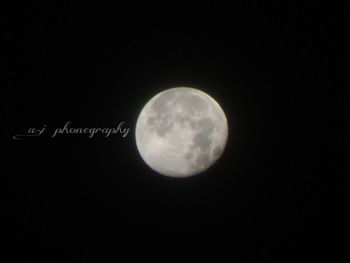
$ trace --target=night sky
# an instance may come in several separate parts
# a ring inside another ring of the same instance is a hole
[[[347,45],[337,36],[342,32],[336,25],[341,16],[326,7],[306,1],[300,6],[250,2],[224,7],[213,5],[189,6],[164,6],[79,5],[56,3],[18,6],[7,10],[2,17],[2,53],[5,78],[1,109],[11,161],[9,169],[4,172],[5,188],[6,250],[14,262],[129,262],[133,260],[153,260],[166,263],[170,259],[200,262],[207,258],[213,262],[222,262],[225,258],[239,262],[268,262],[276,258],[280,262],[308,260],[308,262],[337,254],[331,248],[341,231],[338,221],[340,205],[331,191],[336,190],[331,181],[343,172],[337,165],[338,155],[345,151],[342,145],[350,142],[336,130],[346,128],[327,121],[336,112],[338,121],[348,120],[347,101],[342,89],[335,91],[339,79],[345,78],[345,59],[340,47]],[[134,135],[137,117],[145,103],[161,90],[178,86],[194,87],[207,92],[220,104],[227,116],[229,127],[229,139],[221,159],[201,175],[183,179],[174,179],[157,174],[144,163],[137,150]],[[62,128],[69,121],[74,128],[113,128],[121,122],[131,131],[124,139],[120,133],[106,137],[100,133],[91,138],[84,134],[65,134],[51,137],[56,128]],[[40,136],[14,140],[12,136],[26,133],[30,127],[40,129],[45,125],[47,130]]]

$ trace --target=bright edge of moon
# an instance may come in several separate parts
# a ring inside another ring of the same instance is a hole
[[[142,158],[148,166],[157,172],[163,175],[173,177],[188,177],[204,172],[220,158],[224,150],[227,141],[228,133],[228,126],[226,117],[224,112],[218,103],[211,97],[207,94],[197,89],[184,87],[177,87],[162,91],[149,100],[143,108],[137,120],[135,135],[137,148]]]

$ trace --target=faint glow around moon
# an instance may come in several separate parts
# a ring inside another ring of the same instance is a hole
[[[226,117],[220,105],[212,98],[207,94],[199,90],[191,88],[179,87],[165,90],[152,98],[146,103],[139,116],[136,125],[136,145],[141,156],[148,166],[160,174],[173,177],[186,177],[198,174],[206,170],[219,159],[222,154],[225,147],[228,135],[228,126]]]

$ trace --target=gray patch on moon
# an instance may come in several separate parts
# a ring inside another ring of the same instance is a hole
[[[151,106],[152,111],[155,113],[154,119],[152,119],[157,121],[151,121],[153,126],[152,128],[154,128],[158,135],[162,137],[164,136],[169,132],[170,132],[173,126],[173,122],[170,122],[171,114],[173,105],[172,101],[173,102],[177,96],[175,96],[173,92],[166,91],[158,96]]]
[[[217,158],[221,155],[222,151],[222,148],[218,146],[217,145],[213,151],[213,155],[216,159]]]
[[[188,94],[184,93],[185,94],[181,94],[176,100],[176,102],[180,104],[185,110],[188,114],[193,114],[198,111],[202,111],[208,108],[207,107],[207,106],[203,100],[203,99],[196,95],[192,94]]]
[[[188,160],[192,159],[193,157],[193,153],[191,152],[187,152],[185,155],[185,159]]]
[[[193,139],[193,143],[192,148],[200,148],[201,151],[207,152],[209,150],[210,144],[209,134],[207,133],[202,132],[198,132]]]
[[[207,153],[201,153],[198,157],[196,161],[196,165],[197,169],[199,167],[202,169],[206,168],[208,166],[209,162],[209,154]]]
[[[199,167],[206,168],[209,164],[209,157],[211,145],[212,141],[210,137],[212,134],[214,129],[214,125],[211,119],[209,118],[205,118],[198,121],[192,121],[190,122],[195,122],[199,128],[199,130],[193,139],[193,144],[189,147],[189,152],[193,152],[197,147],[200,151],[200,153],[196,160],[194,164],[191,165],[192,168],[195,169]]]
[[[171,131],[173,124],[174,123],[169,123],[164,121],[163,119],[160,124],[159,122],[158,128],[157,126],[156,130],[157,134],[162,137],[166,135],[167,133]]]
[[[149,125],[153,125],[155,121],[155,117],[153,116],[152,116],[148,118],[147,122]]]
[[[151,107],[156,113],[158,117],[161,113],[166,112],[171,106],[168,101],[172,101],[178,97],[172,92],[170,91],[165,91],[159,95],[153,103]]]

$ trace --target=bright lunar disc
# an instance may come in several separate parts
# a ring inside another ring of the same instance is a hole
[[[199,90],[191,88],[179,87],[165,90],[152,98],[143,108],[138,118],[136,125],[136,145],[143,160],[154,170],[163,175],[174,177],[186,177],[198,174],[204,171],[219,159],[223,152],[227,140],[228,132],[228,126],[226,117],[221,107],[215,100],[205,93]]]

